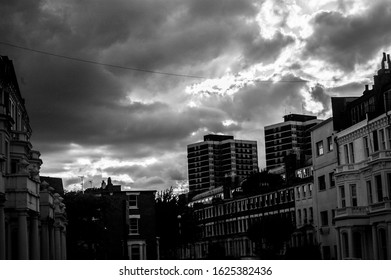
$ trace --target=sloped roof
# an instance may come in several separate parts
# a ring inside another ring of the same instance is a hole
[[[62,178],[52,177],[44,176],[40,176],[40,178],[41,182],[42,182],[46,181],[49,185],[55,189],[55,192],[59,193],[62,196],[64,193],[63,183]]]

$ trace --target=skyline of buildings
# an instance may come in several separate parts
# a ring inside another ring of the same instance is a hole
[[[306,252],[305,258],[338,259],[391,259],[391,124],[389,100],[391,89],[391,63],[389,55],[383,54],[381,66],[374,78],[374,83],[371,91],[366,85],[362,96],[332,98],[333,117],[323,121],[300,115],[286,116],[285,121],[302,118],[305,134],[300,135],[308,141],[302,141],[294,156],[304,155],[304,160],[295,165],[294,176],[288,175],[292,170],[284,168],[285,178],[284,183],[273,185],[274,190],[267,189],[267,185],[253,179],[247,178],[260,194],[256,197],[245,191],[246,180],[237,186],[232,197],[209,192],[210,199],[197,206],[195,212],[200,226],[203,230],[192,251],[184,251],[183,258],[206,258],[217,244],[225,257],[242,258],[254,257],[265,258],[265,252],[254,255],[255,240],[249,240],[251,228],[261,225],[266,216],[274,216],[277,220],[287,215],[295,227],[290,238],[284,241],[284,246],[275,252],[275,258],[279,255],[291,257],[290,249],[297,254],[294,258],[300,257],[299,252]],[[269,142],[268,148],[273,147],[269,152],[275,152],[275,145],[280,145],[280,150],[293,150],[293,136],[297,136],[295,124],[285,122],[265,127],[265,142]],[[278,165],[291,162],[287,160],[291,153],[283,153],[283,160],[271,163],[272,171]],[[287,200],[293,203],[287,213],[284,204]],[[217,194],[220,200],[212,200]],[[307,120],[316,121],[306,125]],[[266,211],[271,206],[272,211]],[[319,254],[313,254],[317,249]],[[264,237],[262,242],[268,239]]]
[[[391,124],[389,100],[391,89],[391,63],[389,55],[384,54],[371,91],[367,85],[362,96],[332,98],[333,117],[323,121],[313,116],[294,114],[285,115],[284,122],[265,127],[265,151],[270,153],[270,167],[264,172],[269,175],[284,174],[285,181],[252,180],[253,176],[259,175],[257,141],[235,139],[232,135],[209,134],[204,136],[204,141],[188,145],[189,198],[193,199],[194,215],[201,231],[197,239],[189,248],[181,247],[179,253],[182,258],[206,258],[211,255],[211,250],[218,250],[222,252],[221,256],[237,258],[258,257],[255,250],[266,249],[269,245],[262,239],[261,244],[248,236],[252,227],[274,217],[289,220],[295,228],[291,235],[277,250],[277,254],[288,254],[290,249],[319,245],[321,259],[391,259]],[[39,152],[32,149],[29,119],[18,86],[12,63],[7,57],[1,57],[1,98],[2,116],[0,124],[0,151],[2,159],[0,189],[0,259],[67,259],[66,235],[67,219],[62,197],[63,191],[61,179],[39,176],[41,161]],[[159,258],[158,240],[154,228],[153,214],[147,214],[154,206],[154,190],[150,194],[143,211],[138,208],[142,205],[141,192],[133,189],[123,190],[109,182],[95,194],[112,196],[116,192],[127,197],[120,202],[125,206],[124,235],[123,244],[127,249],[122,252],[131,259]],[[204,192],[212,199],[205,201],[196,201]],[[145,223],[140,220],[143,214],[153,218]],[[141,228],[147,232],[145,238],[140,236]],[[282,172],[272,172],[285,164]],[[288,167],[292,161],[288,161],[291,155],[296,163]],[[295,167],[293,176],[288,175]]]

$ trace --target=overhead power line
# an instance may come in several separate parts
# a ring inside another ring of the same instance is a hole
[[[173,73],[157,71],[132,67],[120,66],[122,65],[109,64],[96,61],[79,58],[63,55],[35,49],[30,48],[10,43],[6,42],[0,41],[0,44],[24,50],[41,54],[65,59],[80,62],[110,67],[115,68],[135,71],[142,72],[157,74],[173,76],[190,78],[203,79],[208,79],[205,77],[190,75]]]
[[[27,51],[55,57],[69,60],[79,62],[97,65],[109,67],[114,68],[134,71],[147,73],[164,75],[189,78],[198,79],[211,79],[211,78],[200,76],[183,74],[166,72],[140,68],[123,66],[114,64],[110,64],[97,61],[80,58],[64,55],[54,53],[46,51],[31,48],[23,46],[8,42],[0,41],[0,44],[3,45],[23,50]],[[275,81],[271,80],[259,80],[255,79],[254,82],[257,83],[305,83],[310,82],[307,80],[279,80]]]

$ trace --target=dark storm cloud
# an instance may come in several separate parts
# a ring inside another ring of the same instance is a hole
[[[328,112],[330,108],[331,102],[330,96],[326,93],[326,90],[324,86],[320,84],[316,84],[315,86],[311,87],[309,92],[313,100],[318,102],[322,104],[323,108],[323,109],[320,113],[319,111],[319,115],[323,115],[327,112]]]
[[[170,168],[166,173],[167,173],[169,179],[174,180],[182,180],[187,179],[186,176],[186,174],[178,169],[174,168]]]
[[[163,4],[155,1],[118,1],[109,6],[103,1],[70,1],[64,2],[24,1],[17,1],[12,5],[2,4],[4,26],[0,32],[2,38],[36,48],[77,57],[100,60],[143,68],[154,67],[161,69],[174,65],[208,62],[236,44],[235,40],[250,29],[257,30],[256,23],[244,23],[257,14],[252,1],[216,1],[212,4],[200,1],[167,1]],[[225,131],[220,120],[214,121],[216,116],[199,110],[191,109],[181,113],[174,112],[170,107],[160,103],[149,105],[138,103],[119,105],[119,100],[123,100],[129,90],[120,79],[126,75],[128,80],[139,83],[134,77],[134,73],[122,72],[119,76],[116,71],[108,72],[103,68],[41,55],[21,52],[15,60],[16,72],[23,76],[22,93],[26,98],[37,146],[44,151],[46,146],[40,144],[57,142],[66,144],[71,142],[86,145],[119,144],[123,141],[134,142],[156,140],[166,140],[182,138],[201,127],[208,127],[213,131]]]
[[[329,88],[328,91],[329,91],[331,95],[340,96],[358,96],[362,94],[365,88],[365,83],[352,82],[354,83],[350,83],[335,87]]]
[[[222,99],[219,104],[219,108],[226,111],[227,114],[233,119],[242,122],[259,121],[265,124],[271,121],[276,116],[276,112],[280,112],[281,117],[283,115],[285,110],[300,110],[303,100],[300,91],[306,83],[273,83],[257,82],[254,84],[243,88],[236,93],[233,99],[227,98]],[[286,75],[280,78],[283,80],[300,80],[296,77],[291,75]]]
[[[303,57],[311,56],[326,60],[344,70],[353,70],[356,64],[363,64],[386,48],[388,49],[391,42],[391,31],[390,27],[391,19],[391,1],[375,1],[373,6],[363,13],[358,15],[352,15],[346,16],[339,12],[333,11],[321,12],[315,16],[312,23],[314,30],[313,35],[309,37],[305,47],[305,51]]]

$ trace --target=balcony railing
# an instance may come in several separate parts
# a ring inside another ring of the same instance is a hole
[[[336,218],[340,217],[355,216],[360,216],[367,215],[369,210],[367,206],[353,206],[355,207],[350,207],[340,208],[336,209]]]
[[[336,172],[337,174],[339,173],[351,171],[357,171],[364,167],[366,167],[368,163],[368,160],[363,161],[358,163],[348,164],[341,165],[336,168]]]
[[[373,204],[369,206],[369,211],[372,212],[376,212],[380,211],[391,210],[391,202],[390,200],[387,200]]]
[[[369,156],[369,162],[374,161],[379,159],[383,159],[390,158],[391,160],[391,150],[381,150],[383,151],[378,151],[374,153]]]

